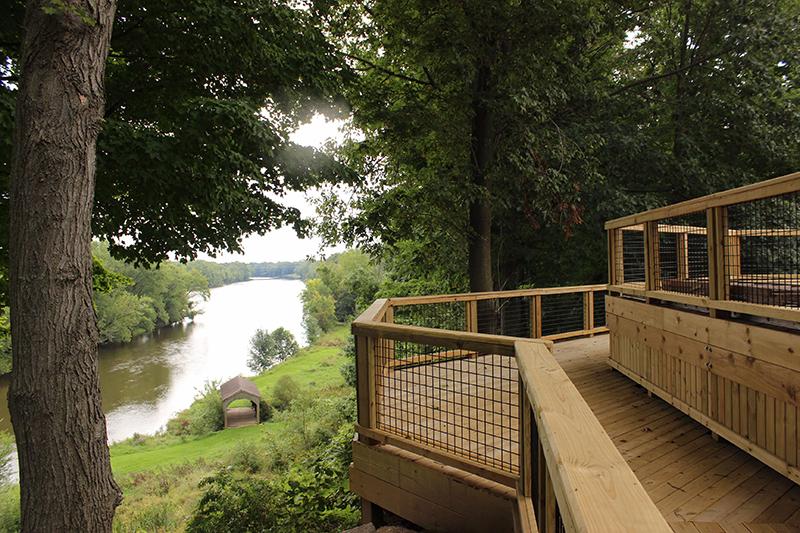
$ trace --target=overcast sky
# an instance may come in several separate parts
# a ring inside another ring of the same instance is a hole
[[[291,261],[298,261],[318,254],[320,242],[318,238],[302,239],[297,238],[292,228],[288,227],[273,231],[263,236],[256,235],[243,238],[244,255],[224,253],[215,258],[201,257],[199,259],[207,259],[219,262],[228,262],[239,261],[249,263]],[[326,122],[324,117],[317,116],[308,124],[301,127],[290,139],[300,145],[320,147],[330,138],[335,138],[339,136],[338,128],[341,123]],[[314,216],[314,207],[307,202],[306,193],[300,193],[289,191],[283,199],[285,204],[300,209],[305,219]],[[322,252],[328,255],[345,249],[338,247],[326,249]]]

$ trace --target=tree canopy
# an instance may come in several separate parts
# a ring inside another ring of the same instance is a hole
[[[521,285],[603,281],[605,275],[602,221],[619,215],[774,176],[800,167],[796,78],[798,3],[661,0],[654,2],[452,2],[376,2],[355,0],[339,4],[344,13],[359,13],[332,26],[359,77],[349,94],[355,122],[367,137],[350,145],[345,153],[366,178],[350,201],[332,193],[321,203],[322,231],[330,238],[356,243],[400,266],[407,282],[441,279],[439,290],[490,290]],[[493,276],[475,277],[488,269]]]
[[[324,36],[315,10],[293,7],[289,2],[247,0],[234,3],[218,0],[152,2],[147,0],[122,0],[117,9],[105,83],[107,98],[98,146],[93,234],[108,241],[113,256],[141,263],[161,262],[169,257],[192,260],[199,252],[241,251],[241,236],[288,225],[304,236],[309,228],[297,209],[282,204],[282,195],[289,190],[303,190],[318,183],[351,179],[351,175],[332,158],[311,148],[297,146],[288,141],[290,133],[303,121],[319,111],[335,117],[347,111],[339,90],[349,71]],[[5,83],[0,83],[0,156],[9,152],[0,169],[0,189],[7,178],[16,85],[23,1],[12,1],[0,27],[0,47]]]

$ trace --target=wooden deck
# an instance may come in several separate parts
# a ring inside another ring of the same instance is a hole
[[[607,365],[609,338],[605,335],[555,344],[555,355],[665,518],[677,533],[753,533],[800,532],[800,487],[735,446],[723,441],[714,441],[709,430],[660,399],[648,396],[647,391]]]

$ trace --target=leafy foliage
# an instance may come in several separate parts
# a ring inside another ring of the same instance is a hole
[[[154,269],[137,268],[130,264],[111,258],[105,243],[95,242],[92,247],[95,259],[107,274],[102,275],[99,282],[112,289],[102,292],[96,292],[95,298],[101,342],[129,342],[134,336],[151,331],[156,327],[178,322],[186,318],[193,318],[199,311],[196,306],[198,300],[209,297],[208,281],[198,270],[183,268],[173,263],[165,263]]]
[[[181,412],[174,418],[169,421],[166,427],[167,433],[178,436],[189,435],[202,436],[224,428],[224,414],[218,381],[207,381],[202,390],[199,390],[192,405],[187,409]]]
[[[333,188],[318,206],[325,238],[355,243],[383,261],[391,276],[382,295],[467,291],[475,237],[490,238],[476,226],[476,205],[491,211],[491,264],[495,289],[604,281],[605,275],[604,220],[800,169],[797,77],[799,8],[796,2],[735,2],[662,0],[634,5],[603,2],[441,2],[345,2],[331,12],[332,31],[359,69],[360,77],[350,94],[356,123],[366,136],[345,146],[343,154],[366,179],[347,195]]]
[[[230,467],[221,470],[201,483],[205,492],[188,527],[188,532],[207,533],[220,531],[241,532],[272,531],[289,533],[312,531],[327,532],[340,531],[356,524],[358,519],[357,497],[347,490],[348,466],[352,460],[351,443],[353,433],[354,399],[330,399],[308,398],[282,416],[289,423],[285,430],[270,441],[279,442],[287,453],[279,463],[273,450],[266,454],[252,442],[234,451]],[[272,458],[271,465],[263,461],[264,456]]]
[[[247,365],[253,372],[260,373],[266,370],[275,364],[283,361],[297,353],[299,347],[292,333],[280,326],[272,332],[266,330],[258,329],[250,340],[250,353],[248,359]]]

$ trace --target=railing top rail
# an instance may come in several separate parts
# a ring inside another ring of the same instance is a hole
[[[652,210],[627,216],[606,222],[605,226],[606,230],[624,227],[705,210],[709,208],[735,204],[784,194],[800,190],[800,172],[795,173],[757,183],[717,193]]]
[[[524,387],[535,417],[549,472],[567,531],[579,531],[588,533],[613,531],[632,532],[668,533],[672,531],[579,392],[549,351],[543,346],[526,340],[515,342],[517,364]]]
[[[379,299],[374,301],[371,305],[354,320],[353,323],[359,323],[381,322],[387,311],[391,307],[390,300],[386,299]]]
[[[389,323],[360,321],[352,323],[352,334],[397,341],[431,345],[454,349],[466,350],[490,354],[509,356],[513,357],[515,353],[514,345],[518,339],[511,337],[478,333],[462,332]],[[544,346],[552,345],[552,341],[537,339],[528,342]]]
[[[500,298],[510,298],[514,297],[559,294],[607,290],[608,284],[599,284],[595,285],[525,289],[506,291],[499,291],[475,293],[469,293],[446,295],[392,298],[388,300],[389,304],[393,306],[440,303],[466,301],[486,300]]]

